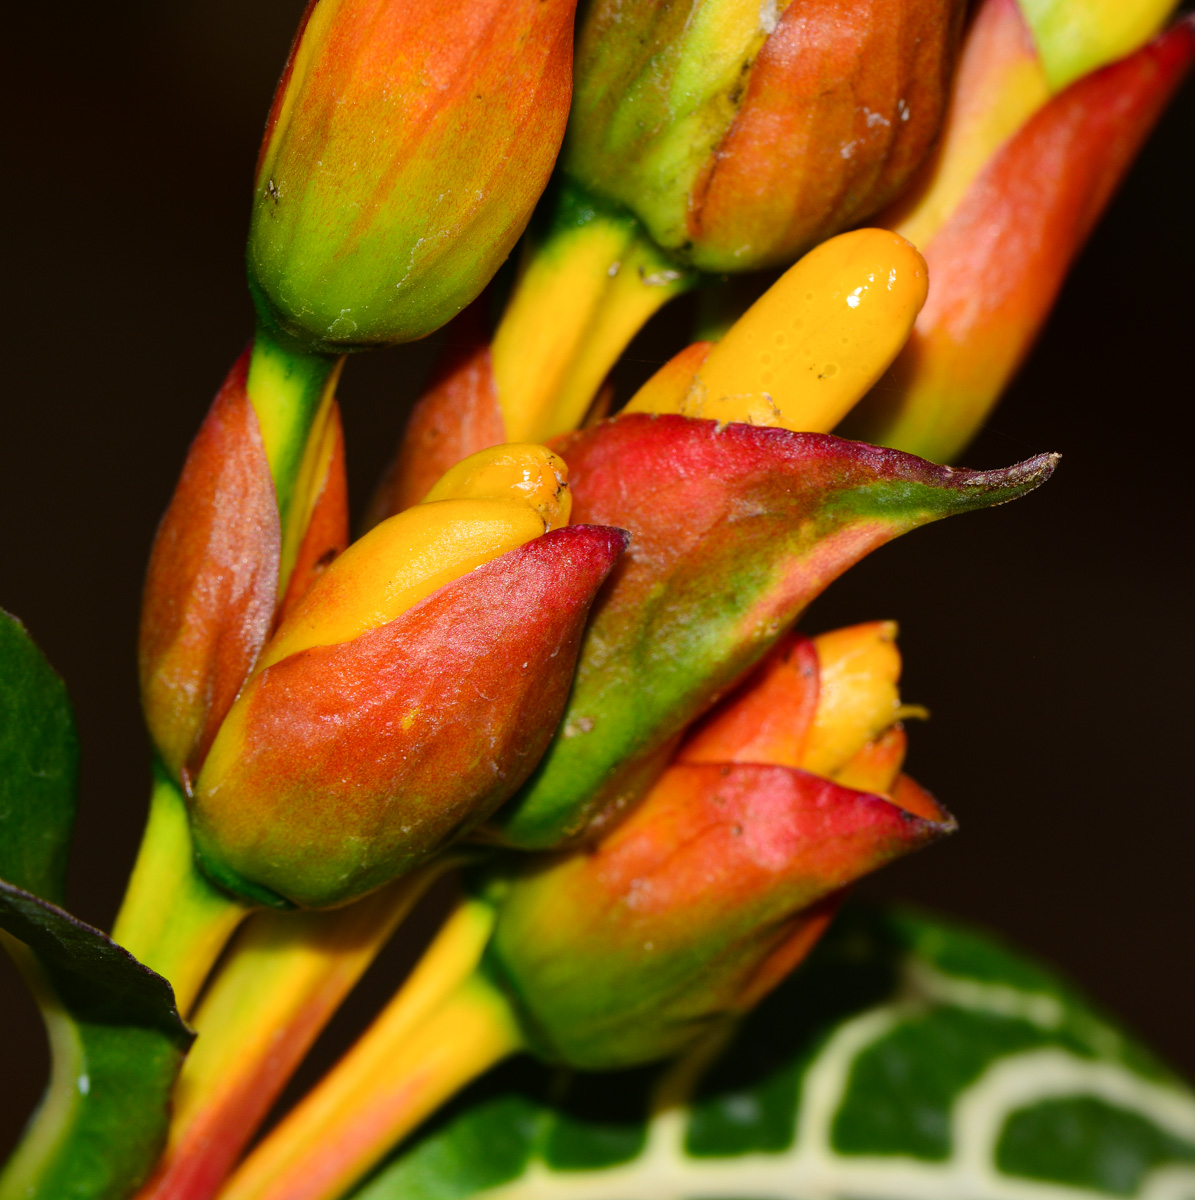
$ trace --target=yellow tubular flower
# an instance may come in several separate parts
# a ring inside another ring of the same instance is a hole
[[[423,504],[444,500],[489,500],[509,498],[527,503],[543,516],[546,530],[567,525],[571,500],[567,485],[567,468],[562,459],[542,446],[530,444],[507,444],[493,447],[470,456],[446,472],[423,499]]]
[[[710,351],[678,403],[676,390],[645,385],[627,407],[627,411],[671,411],[694,417],[774,426],[801,431],[826,432],[870,389],[902,347],[925,300],[928,283],[924,260],[907,240],[886,230],[862,229],[829,240],[806,255],[760,298]]]
[[[814,638],[819,663],[820,685],[818,707],[803,751],[801,767],[818,775],[833,776],[845,768],[871,742],[903,716],[921,714],[923,710],[901,704],[898,685],[902,661],[896,645],[897,625],[892,621],[876,621],[833,631]]]

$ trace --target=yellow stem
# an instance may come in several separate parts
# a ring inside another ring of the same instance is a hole
[[[493,339],[493,375],[509,441],[541,441],[579,427],[607,373],[636,333],[664,303],[693,285],[695,274],[679,269],[653,244],[630,214],[609,211],[566,188],[560,197],[549,233],[529,249],[521,274]]]
[[[317,1036],[401,922],[434,881],[459,860],[447,856],[351,906],[328,912],[298,913],[263,912],[248,921],[192,1020],[199,1036],[176,1084],[168,1146],[152,1178],[138,1194],[140,1200],[185,1196],[192,1200],[211,1195],[226,1175]]]
[[[113,931],[112,938],[147,966],[165,977],[172,985],[179,1012],[186,1015],[221,950],[251,907],[210,884],[195,865],[185,802],[177,786],[160,767],[156,767],[149,817],[134,868]]]
[[[477,901],[465,901],[451,917],[407,983],[344,1058],[249,1157],[220,1194],[220,1200],[331,1200],[342,1195],[423,1119],[468,1082],[521,1047],[520,1035],[505,999],[475,970],[492,926],[492,910]]]

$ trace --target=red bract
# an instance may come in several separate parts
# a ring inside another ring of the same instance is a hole
[[[1030,491],[1050,475],[1055,459],[1045,454],[1005,471],[977,472],[939,468],[910,456],[828,436],[684,418],[635,414],[621,417],[560,441],[556,448],[569,464],[575,519],[629,529],[631,548],[603,596],[588,630],[564,722],[534,778],[499,816],[496,836],[515,845],[546,848],[578,835],[635,800],[659,770],[672,738],[739,680],[832,580],[877,546],[919,525],[955,513],[1004,502]]]
[[[248,351],[236,363],[217,396],[191,448],[173,499],[158,529],[150,559],[143,598],[139,650],[142,702],[151,737],[162,759],[175,774],[196,771],[271,629],[277,600],[281,535],[275,492],[256,416],[245,390]]]
[[[885,797],[853,791],[803,771],[785,767],[741,764],[673,764],[624,823],[587,851],[576,852],[514,881],[502,898],[489,957],[521,1015],[521,1026],[538,1054],[576,1067],[607,1068],[648,1061],[684,1049],[710,1024],[755,1002],[803,956],[832,913],[837,893],[854,879],[953,830],[954,820],[939,808],[930,819],[909,813]]]

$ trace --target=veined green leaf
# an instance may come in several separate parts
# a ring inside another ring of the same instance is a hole
[[[50,1085],[18,1148],[0,1174],[0,1200],[120,1200],[131,1193],[153,1165],[166,1133],[169,1091],[191,1036],[177,1013],[169,984],[95,929],[58,907],[64,892],[66,862],[75,811],[76,740],[73,717],[64,686],[17,620],[0,612],[0,937],[32,988],[46,1023],[53,1058]]]
[[[1195,1094],[1052,974],[981,934],[923,916],[858,908],[847,911],[806,965],[747,1019],[720,1053],[651,1072],[562,1077],[523,1061],[495,1071],[437,1117],[356,1193],[355,1200],[840,1200],[1079,1200],[1113,1196],[1168,1200],[1195,1198]]]

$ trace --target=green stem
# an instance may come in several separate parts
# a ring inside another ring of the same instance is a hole
[[[247,381],[247,391],[257,415],[276,491],[283,531],[284,557],[287,543],[302,532],[290,518],[296,489],[312,428],[322,407],[330,402],[344,359],[301,349],[291,340],[259,323],[254,340]]]
[[[0,1200],[21,1200],[36,1195],[45,1174],[55,1163],[59,1149],[68,1137],[80,1099],[79,1083],[84,1055],[78,1029],[50,985],[36,960],[25,945],[0,930],[0,939],[32,992],[43,1018],[50,1047],[51,1067],[50,1081],[39,1105],[29,1122],[20,1143],[0,1173]]]
[[[113,939],[172,984],[179,1012],[186,1014],[229,937],[250,909],[246,903],[219,890],[202,875],[195,864],[185,801],[177,786],[160,767],[156,767],[149,817],[138,855],[113,932]]]

